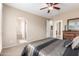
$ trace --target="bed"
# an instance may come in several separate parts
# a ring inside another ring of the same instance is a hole
[[[62,40],[55,38],[46,38],[44,39],[37,41],[32,42],[25,46],[23,52],[22,51],[22,56],[78,56],[79,54],[79,48],[73,49],[71,47],[71,45],[70,45],[67,47],[64,46],[70,42],[72,41]]]

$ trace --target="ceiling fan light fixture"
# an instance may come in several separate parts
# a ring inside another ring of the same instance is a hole
[[[39,10],[48,9],[47,12],[48,13],[49,13],[55,9],[56,10],[60,10],[60,7],[56,6],[60,3],[46,3],[47,7],[44,7]]]
[[[48,7],[49,10],[53,10],[53,8],[52,7]]]

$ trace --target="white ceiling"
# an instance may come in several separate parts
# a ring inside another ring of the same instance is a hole
[[[78,7],[79,5],[78,3],[60,3],[58,6],[62,9],[58,10],[54,10],[49,13],[48,15],[47,10],[48,9],[40,10],[40,8],[47,6],[45,3],[25,3],[27,4],[23,3],[8,3],[5,5],[8,5],[16,8],[21,10],[29,12],[34,14],[48,18],[52,18],[54,16],[58,15],[63,12],[66,12],[73,9]]]

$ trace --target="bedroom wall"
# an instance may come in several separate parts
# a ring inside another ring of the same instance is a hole
[[[46,18],[39,16],[26,12],[19,10],[15,8],[9,7],[11,6],[3,5],[3,46],[4,48],[7,47],[15,46],[16,45],[18,41],[17,40],[17,34],[16,36],[17,32],[17,28],[16,30],[17,25],[17,21],[18,17],[24,17],[27,21],[27,32],[28,30],[27,36],[27,40],[26,38],[27,42],[29,42],[34,41],[42,39],[46,37],[46,31],[45,33],[46,29]]]
[[[54,17],[54,19],[53,17],[54,21],[61,20],[63,21],[63,28],[64,30],[64,26],[67,25],[67,20],[73,18],[79,17],[79,8],[75,8],[75,9],[70,10],[66,12],[64,12],[60,14],[59,15]]]
[[[2,4],[0,2],[0,53],[2,49]]]
[[[79,17],[79,7],[76,8],[71,10],[69,10],[66,12],[60,13],[59,15],[55,16],[54,15],[52,19],[54,24],[53,37],[56,37],[56,24],[55,26],[57,19],[58,21],[61,20],[63,25],[62,24],[62,29],[64,32],[65,28],[65,24],[67,27],[67,20],[73,18]],[[62,39],[63,37],[63,31],[62,33]]]

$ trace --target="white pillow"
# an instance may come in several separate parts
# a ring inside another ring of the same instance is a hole
[[[73,42],[72,46],[71,46],[73,50],[75,47],[76,49],[76,47],[79,43],[79,36],[78,36],[74,38],[72,42]]]

